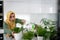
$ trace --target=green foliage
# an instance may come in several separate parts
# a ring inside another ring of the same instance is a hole
[[[37,32],[38,36],[45,36],[46,31],[47,33],[46,29],[42,28],[42,26],[40,26],[37,28]]]
[[[22,29],[17,27],[15,27],[12,31],[15,33],[20,33],[18,32],[22,31]]]
[[[55,30],[56,26],[56,21],[51,20],[46,18],[43,18],[41,21],[44,25],[46,29],[48,29],[51,31],[47,31],[45,35],[45,39],[47,37],[50,37],[48,38],[52,37],[56,35],[56,28]],[[47,28],[47,27],[48,27],[49,28]]]
[[[49,26],[53,25],[56,26],[56,21],[51,20],[46,18],[42,18],[44,19],[41,19],[41,21],[44,25],[45,26]]]
[[[28,31],[25,33],[23,33],[23,37],[21,37],[25,40],[32,40],[33,36],[34,38],[34,33],[32,31]]]

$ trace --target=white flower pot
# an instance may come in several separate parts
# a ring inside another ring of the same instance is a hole
[[[22,32],[18,33],[16,33],[14,34],[15,40],[21,40],[22,38]]]
[[[37,40],[37,37],[33,37],[32,40]]]
[[[43,40],[43,37],[41,36],[37,36],[37,40]]]

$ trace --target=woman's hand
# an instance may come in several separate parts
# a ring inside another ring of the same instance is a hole
[[[15,32],[12,32],[12,38],[14,38],[14,36]]]
[[[10,36],[10,34],[6,34],[6,37],[9,38]]]
[[[22,19],[21,23],[22,21],[22,24],[23,26],[26,22],[26,20]]]
[[[16,32],[12,32],[12,35],[16,34],[14,33]]]

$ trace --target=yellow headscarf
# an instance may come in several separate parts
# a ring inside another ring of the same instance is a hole
[[[14,12],[10,11],[7,13],[7,18],[5,22],[8,24],[8,28],[11,29],[13,29],[15,26],[15,19],[12,23],[10,20],[10,16],[12,13],[15,14]]]

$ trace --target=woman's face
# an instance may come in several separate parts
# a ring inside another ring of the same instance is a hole
[[[14,21],[15,19],[15,14],[12,13],[10,16],[10,21]]]

